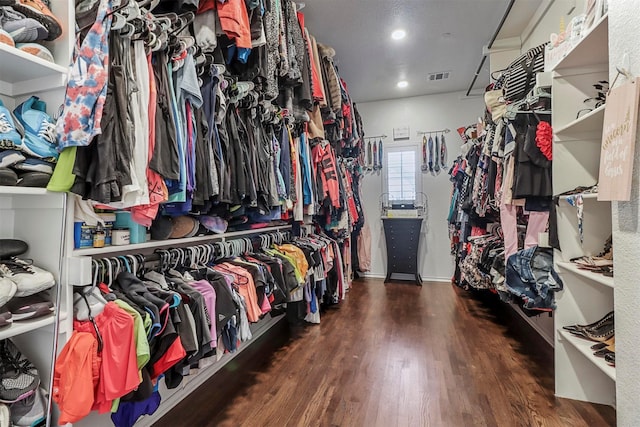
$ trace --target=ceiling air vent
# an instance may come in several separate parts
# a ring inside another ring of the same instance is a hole
[[[438,81],[445,80],[449,79],[451,72],[449,71],[444,71],[442,72],[438,72],[429,74],[428,79],[430,81]]]

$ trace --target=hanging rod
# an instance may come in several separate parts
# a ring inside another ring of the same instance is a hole
[[[365,141],[367,139],[380,139],[378,138],[386,139],[388,136],[384,134],[380,135],[372,136],[368,136],[364,137]]]
[[[417,134],[420,135],[432,134],[443,133],[449,133],[450,131],[451,130],[447,128],[442,130],[428,131],[418,131]]]

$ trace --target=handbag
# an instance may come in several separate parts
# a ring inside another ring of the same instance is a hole
[[[506,78],[504,93],[505,100],[513,102],[524,99],[527,94],[535,84],[535,77],[537,73],[544,71],[544,55],[546,43],[530,49],[519,57],[508,66],[505,72]]]

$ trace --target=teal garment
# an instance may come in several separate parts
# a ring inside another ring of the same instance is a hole
[[[179,160],[180,177],[176,189],[175,182],[166,184],[170,192],[168,202],[186,202],[186,185],[187,179],[186,160],[185,151],[186,153],[185,129],[185,124],[178,118],[181,116],[178,110],[178,105],[175,94],[174,76],[172,63],[167,64],[168,69],[171,112],[171,118],[175,124],[176,130]]]

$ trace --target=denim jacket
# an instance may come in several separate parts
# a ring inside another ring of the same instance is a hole
[[[553,254],[551,249],[535,246],[528,249],[522,250],[508,258],[506,268],[506,288],[514,295],[522,298],[524,308],[531,309],[555,309],[554,292],[563,289],[563,283],[553,268]]]

